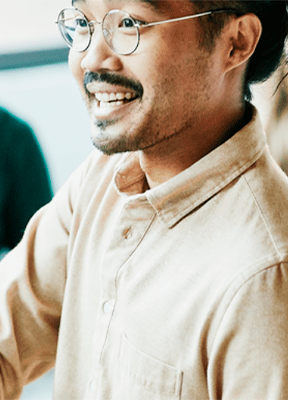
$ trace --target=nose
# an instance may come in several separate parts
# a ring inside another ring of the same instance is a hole
[[[114,52],[108,45],[105,40],[100,26],[95,26],[95,30],[93,34],[89,48],[85,52],[85,54],[81,62],[81,66],[83,70],[88,70],[94,72],[102,70],[119,71],[122,67],[122,63],[119,55]]]

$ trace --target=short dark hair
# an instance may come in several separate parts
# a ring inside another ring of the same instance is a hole
[[[247,100],[251,100],[251,85],[257,83],[263,82],[269,78],[278,67],[284,55],[285,40],[288,34],[288,15],[287,11],[288,1],[271,0],[257,1],[259,0],[249,1],[210,1],[203,0],[201,1],[192,1],[197,11],[229,8],[235,10],[235,15],[243,15],[249,13],[255,14],[261,22],[262,26],[262,34],[258,44],[254,53],[251,57],[247,69],[244,84],[244,96]],[[215,39],[221,32],[227,21],[231,16],[231,13],[223,14],[213,14],[212,16],[199,21],[203,28],[203,44],[209,47],[213,46]]]

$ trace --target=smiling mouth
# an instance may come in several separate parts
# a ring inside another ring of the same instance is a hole
[[[95,94],[95,98],[97,102],[97,106],[100,108],[111,108],[121,106],[125,104],[129,103],[133,101],[138,97],[135,93],[129,92],[96,92]]]

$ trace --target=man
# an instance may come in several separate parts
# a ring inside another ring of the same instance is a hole
[[[285,399],[288,394],[287,372],[288,288],[287,264],[288,250],[288,180],[270,156],[256,110],[244,100],[250,96],[250,83],[266,78],[278,66],[287,32],[286,2],[227,2],[78,0],[58,16],[59,27],[70,48],[70,67],[80,86],[90,114],[92,139],[96,147],[106,154],[93,153],[58,193],[50,204],[32,218],[20,245],[1,264],[1,395],[3,399],[17,398],[23,385],[55,365],[54,399],[150,400],[186,399]]]
[[[52,190],[47,168],[43,155],[32,130],[27,124],[3,108],[0,108],[0,134],[1,138],[0,155],[0,260],[11,249],[17,245],[22,237],[26,226],[29,220],[36,211],[51,200],[52,196]]]

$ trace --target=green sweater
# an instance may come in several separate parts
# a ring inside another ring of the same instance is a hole
[[[0,108],[0,253],[3,248],[10,249],[16,246],[20,240],[26,225],[32,215],[42,206],[51,200],[52,194],[51,185],[46,164],[42,153],[38,143],[30,127],[24,122],[11,114],[2,108]]]

